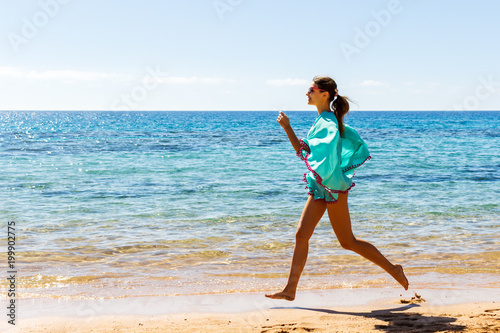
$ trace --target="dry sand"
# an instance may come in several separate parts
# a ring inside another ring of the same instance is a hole
[[[136,298],[112,300],[47,300],[37,299],[24,302],[16,327],[6,327],[5,322],[0,325],[2,332],[206,332],[416,332],[500,332],[500,289],[464,290],[420,290],[416,298],[412,292],[402,292],[397,289],[349,289],[345,290],[329,290],[301,291],[294,302],[265,299],[262,293]]]

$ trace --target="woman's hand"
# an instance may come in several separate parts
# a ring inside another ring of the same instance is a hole
[[[301,144],[299,140],[295,134],[290,124],[289,118],[281,111],[280,112],[277,121],[285,131],[290,141],[296,152],[298,152],[301,148]]]
[[[278,122],[283,129],[291,128],[289,119],[281,110],[277,119]]]

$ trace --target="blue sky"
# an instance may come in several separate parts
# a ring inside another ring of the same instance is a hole
[[[352,110],[500,110],[500,20],[500,2],[495,0],[467,1],[454,0],[324,1],[202,0],[185,1],[77,0],[0,0],[0,110],[314,110],[306,101],[305,92],[316,74],[330,75],[338,82],[339,93],[357,101]]]

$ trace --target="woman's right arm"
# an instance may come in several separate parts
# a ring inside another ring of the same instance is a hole
[[[301,144],[299,140],[293,130],[290,124],[289,119],[281,110],[277,120],[280,125],[285,131],[290,141],[290,142],[297,153],[301,148]]]

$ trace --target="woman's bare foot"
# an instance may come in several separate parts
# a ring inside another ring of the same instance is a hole
[[[396,269],[396,273],[392,276],[405,288],[403,289],[408,290],[409,283],[404,273],[402,266],[398,264],[399,265],[395,265]]]
[[[290,301],[293,301],[295,298],[295,293],[291,293],[283,291],[281,292],[276,293],[272,294],[265,294],[265,298],[266,297],[273,299],[282,299]]]

